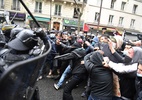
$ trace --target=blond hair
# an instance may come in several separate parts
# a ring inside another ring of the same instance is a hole
[[[122,36],[116,35],[114,37],[116,40],[116,46],[117,44],[116,49],[121,49],[121,47],[123,44],[123,40]]]

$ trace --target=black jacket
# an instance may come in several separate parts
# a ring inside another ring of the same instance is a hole
[[[142,77],[137,77],[135,82],[136,86],[136,92],[137,90],[136,96],[136,100],[142,100]]]
[[[79,48],[74,50],[70,53],[68,53],[58,56],[56,56],[55,59],[61,60],[65,60],[63,61],[68,60],[72,60],[72,66],[71,64],[72,74],[81,74],[86,73],[86,70],[83,63],[82,65],[81,62],[86,54],[85,49],[81,48]]]
[[[93,52],[89,54],[84,57],[85,67],[90,67],[90,66],[92,67],[89,72],[89,76],[91,84],[91,95],[93,95],[97,97],[112,97],[113,95],[113,79],[111,70],[107,68],[103,67],[103,57],[100,53],[96,51],[97,52]]]

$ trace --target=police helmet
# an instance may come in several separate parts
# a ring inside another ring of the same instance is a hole
[[[11,30],[16,26],[13,25],[5,25],[2,27],[2,31],[7,38],[10,38],[10,34]]]
[[[11,30],[10,37],[12,38],[16,37],[17,34],[25,28],[14,28]]]
[[[16,38],[9,42],[8,43],[7,45],[13,49],[20,51],[30,50],[31,49],[38,44],[38,38],[37,38],[35,33],[34,35],[34,31],[27,29],[25,29],[23,30],[16,35]]]

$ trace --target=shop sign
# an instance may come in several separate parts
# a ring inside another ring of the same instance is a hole
[[[10,19],[10,20],[14,18],[14,19],[19,20],[23,20],[24,21],[26,17],[26,14],[24,13],[11,12],[10,13],[10,17],[9,15]]]
[[[63,25],[66,26],[72,26],[77,27],[78,25],[78,20],[74,19],[75,20],[71,19],[64,19],[63,21]],[[80,23],[80,27],[83,27],[83,23],[85,22],[81,21]]]

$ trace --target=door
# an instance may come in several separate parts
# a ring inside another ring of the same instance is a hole
[[[60,28],[60,23],[58,22],[54,22],[53,24],[53,28],[55,28],[57,30],[61,29]]]

